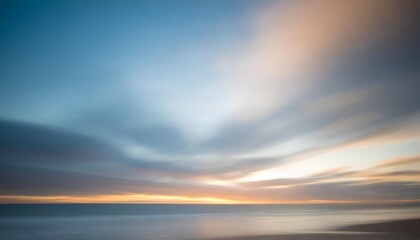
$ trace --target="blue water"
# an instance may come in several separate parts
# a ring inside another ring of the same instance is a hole
[[[338,227],[351,224],[377,222],[397,219],[414,218],[420,217],[420,205],[410,204],[376,205],[193,205],[151,204],[32,204],[28,205],[0,205],[0,239],[5,240],[37,239],[44,240],[61,239],[65,240],[70,239],[86,240],[95,239],[109,240],[113,239],[126,240],[170,240],[193,239],[231,236],[321,232],[332,230]]]

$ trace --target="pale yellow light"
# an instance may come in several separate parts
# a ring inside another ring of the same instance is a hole
[[[84,196],[26,196],[14,195],[0,196],[0,202],[6,203],[7,202],[13,203],[14,202],[39,203],[181,203],[179,204],[185,203],[194,204],[192,203],[219,204],[232,204],[243,203],[239,201],[219,198],[205,197],[170,196],[166,195],[157,195],[135,194],[125,194],[123,195],[106,195]]]

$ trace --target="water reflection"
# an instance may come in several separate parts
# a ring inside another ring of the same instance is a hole
[[[214,213],[208,212],[202,209],[195,213],[179,213],[148,215],[129,215],[62,217],[58,216],[40,217],[22,217],[18,218],[6,217],[0,218],[0,232],[5,240],[41,239],[45,240],[60,239],[78,239],[82,240],[98,239],[109,240],[113,239],[130,240],[138,239],[145,240],[174,240],[246,235],[261,235],[285,233],[296,233],[319,232],[330,230],[338,227],[356,223],[363,223],[396,219],[420,217],[420,208],[414,206],[407,208],[358,208],[314,206],[302,206],[298,207],[284,206],[259,206],[254,208],[250,206],[231,210],[224,213],[217,208],[226,208],[226,206],[219,207],[211,207],[219,210]],[[200,209],[195,206],[193,208]]]

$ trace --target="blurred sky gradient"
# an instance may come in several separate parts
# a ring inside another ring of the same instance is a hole
[[[34,202],[272,203],[383,202],[420,202],[420,30],[419,0],[365,0],[343,1],[338,0],[290,1],[211,0],[153,1],[115,0],[89,1],[2,0],[0,8],[0,203]]]

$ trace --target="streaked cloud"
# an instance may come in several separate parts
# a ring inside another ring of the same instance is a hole
[[[374,41],[387,32],[392,31],[394,26],[388,24],[398,20],[402,14],[401,10],[403,3],[395,1],[385,1],[378,6],[378,1],[340,1],[320,0],[307,3],[298,1],[278,2],[274,4],[261,13],[255,24],[255,38],[244,48],[244,52],[239,56],[234,56],[231,61],[226,63],[226,71],[230,73],[228,78],[231,83],[232,92],[231,97],[233,111],[237,113],[239,118],[252,119],[267,116],[280,107],[300,97],[303,93],[324,81],[331,70],[353,58],[354,51],[365,51],[370,42]]]
[[[420,162],[420,156],[417,156],[413,157],[399,159],[396,159],[385,161],[377,165],[377,167],[381,168],[388,167],[395,167],[409,165],[418,165]]]
[[[155,4],[148,2],[67,2],[60,6],[46,0],[45,4],[4,2],[8,14],[0,14],[0,48],[5,51],[0,58],[1,88],[0,93],[0,202],[102,202],[247,203],[419,201],[420,105],[418,63],[420,59],[418,25],[418,15],[412,1],[374,0],[338,1],[319,0],[315,1],[222,1]],[[97,7],[97,12],[91,14],[84,4]],[[73,9],[71,14],[63,9]]]

